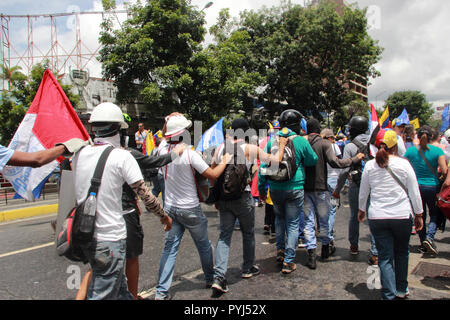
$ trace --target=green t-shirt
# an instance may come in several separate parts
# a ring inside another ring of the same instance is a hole
[[[303,190],[304,188],[305,174],[303,166],[310,167],[316,165],[318,158],[316,154],[306,139],[300,136],[293,139],[293,143],[296,155],[296,161],[298,168],[296,174],[290,181],[282,182],[271,181],[259,172],[258,181],[258,189],[261,194],[265,194],[266,184],[268,181],[270,189],[275,190]],[[271,138],[266,145],[265,152],[270,153],[270,150],[275,138]],[[278,135],[287,137],[296,134],[292,132],[285,135],[279,132]],[[267,164],[262,162],[260,167],[267,167]]]
[[[437,178],[434,173],[430,170],[418,151],[418,148],[412,147],[407,149],[404,157],[408,159],[412,166],[416,174],[419,185],[430,186],[435,186],[441,184]],[[438,165],[438,157],[445,155],[443,150],[440,148],[432,145],[428,145],[429,150],[424,150],[425,157],[437,173]]]

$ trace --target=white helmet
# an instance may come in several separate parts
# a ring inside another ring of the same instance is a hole
[[[448,140],[450,137],[450,129],[448,129],[444,134],[445,138]]]
[[[124,118],[122,111],[118,106],[113,103],[109,102],[104,102],[95,107],[92,113],[90,118],[89,123],[103,122],[107,122],[109,123],[113,122],[120,123],[122,129],[126,129],[129,127]]]
[[[165,136],[168,137],[175,136],[182,133],[185,129],[190,128],[192,124],[192,121],[188,120],[182,115],[177,115],[166,118],[166,129]]]

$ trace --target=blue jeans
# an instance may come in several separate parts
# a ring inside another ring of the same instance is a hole
[[[133,300],[134,298],[128,289],[127,280],[125,273],[126,240],[122,240],[113,242],[107,241],[100,242],[94,241],[83,249],[88,259],[93,272],[86,299],[89,300]]]
[[[162,198],[163,204],[164,206],[165,196],[165,182],[164,177],[162,174],[158,174],[157,176],[151,178],[153,186],[152,193],[155,197],[159,197],[159,193],[162,193]]]
[[[408,275],[409,251],[409,242],[413,224],[412,219],[399,220],[391,219],[383,220],[369,220],[370,229],[375,239],[378,252],[378,264],[380,272],[380,278],[382,287],[381,292],[383,300],[393,300],[399,292],[404,294],[408,292],[408,283],[407,279]]]
[[[305,231],[307,240],[306,244],[308,249],[313,249],[317,247],[316,240],[314,220],[317,215],[319,222],[320,234],[320,238],[322,245],[327,245],[331,242],[329,235],[329,223],[330,201],[330,196],[331,196],[329,191],[321,191],[319,192],[305,192],[305,198],[304,205],[305,217],[307,221],[305,228]]]
[[[305,224],[305,216],[303,208],[303,206],[302,205],[300,209],[299,222],[299,239],[304,240],[302,241],[306,242],[305,235],[304,236]]]
[[[439,215],[439,209],[436,205],[436,196],[440,191],[440,186],[429,186],[419,185],[419,188],[422,200],[423,210],[423,219],[424,225],[422,230],[418,232],[421,243],[427,239],[433,241],[437,230],[437,222]],[[430,217],[430,221],[427,229],[426,225],[427,213],[427,206],[429,213]]]
[[[245,273],[249,271],[254,264],[255,256],[255,236],[254,232],[255,218],[255,211],[254,202],[249,192],[245,192],[241,199],[229,201],[219,201],[220,229],[220,234],[216,249],[215,272],[215,277],[225,278],[225,276],[227,269],[231,240],[236,220],[238,220],[242,234],[243,248],[243,259],[242,272]]]
[[[277,250],[285,250],[285,256],[284,261],[287,263],[293,263],[296,255],[296,249],[298,244],[300,212],[304,199],[304,190],[291,190],[287,191],[275,190],[271,190],[271,197],[274,205],[276,232],[276,244]]]
[[[352,246],[358,246],[359,238],[359,223],[358,219],[359,203],[359,187],[355,184],[351,182],[349,188],[348,193],[348,197],[350,209],[349,234],[349,241]],[[372,234],[370,234],[370,238],[371,246],[370,251],[372,255],[377,256],[378,254],[377,249],[375,244],[375,240]],[[370,219],[370,217],[367,218]]]
[[[165,245],[160,262],[158,280],[158,284],[156,290],[156,299],[164,299],[168,294],[172,281],[175,262],[179,247],[185,230],[188,229],[199,253],[202,267],[205,277],[206,282],[212,282],[214,273],[213,264],[213,253],[212,246],[209,240],[207,231],[208,221],[202,211],[201,206],[189,209],[183,209],[166,205],[165,210],[172,219],[172,229],[165,234]]]
[[[329,219],[328,223],[329,227],[329,231],[328,235],[330,239],[330,241],[334,241],[334,227],[336,214],[337,210],[337,206],[330,204]],[[336,177],[330,177],[332,178],[328,178],[327,182],[329,191],[331,195],[332,194],[336,187],[338,178]]]

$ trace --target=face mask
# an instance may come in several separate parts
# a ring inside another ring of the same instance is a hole
[[[109,144],[116,148],[120,148],[121,147],[120,140],[120,134],[117,134],[111,137],[106,137],[102,138],[98,137],[94,139],[94,143],[97,144]]]

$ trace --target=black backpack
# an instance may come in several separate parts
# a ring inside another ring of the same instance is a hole
[[[218,190],[218,196],[220,200],[228,201],[240,199],[249,183],[250,175],[245,159],[245,155],[241,147],[243,142],[234,143],[226,142],[224,146],[223,153],[233,154],[233,161],[227,165],[224,171],[217,181],[216,186]]]
[[[355,184],[359,186],[361,182],[362,174],[364,167],[365,162],[370,161],[368,160],[374,159],[373,158],[370,153],[369,148],[369,143],[365,144],[357,140],[353,140],[352,143],[355,144],[358,150],[358,153],[362,153],[365,155],[364,159],[360,162],[356,164],[352,164],[351,168],[350,169],[350,176],[352,180]]]
[[[277,165],[271,165],[267,167],[261,167],[261,174],[266,175],[269,180],[280,182],[288,181],[292,179],[295,175],[298,168],[296,158],[295,148],[293,142],[297,135],[293,135],[288,138],[288,141],[285,147],[283,157],[281,162]],[[278,142],[277,144],[272,145],[270,150],[271,154],[276,154],[278,151]]]
[[[86,234],[81,231],[80,227],[86,217],[83,213],[84,209],[85,203],[91,192],[98,193],[106,161],[110,153],[114,148],[109,145],[103,152],[95,169],[88,195],[85,200],[75,207],[70,210],[63,224],[62,229],[56,240],[56,248],[59,256],[64,256],[71,261],[87,263],[88,261],[87,257],[85,256],[81,246],[90,243],[93,237],[93,232]],[[95,224],[95,218],[93,223]]]

